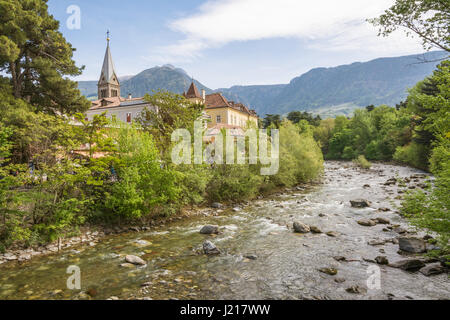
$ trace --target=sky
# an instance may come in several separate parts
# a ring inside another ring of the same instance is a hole
[[[48,0],[49,10],[60,23],[60,30],[76,50],[74,57],[77,64],[86,66],[83,74],[74,80],[98,80],[106,46],[106,31],[110,31],[110,44],[116,71],[119,76],[134,75],[148,68],[169,64],[179,67],[211,89],[223,88],[238,85],[274,84],[285,83],[315,67],[329,67],[356,62],[362,62],[381,57],[390,57],[424,52],[419,40],[408,38],[401,30],[386,38],[377,36],[378,29],[365,20],[378,16],[393,4],[394,0],[219,0],[172,0],[168,1],[144,0]]]

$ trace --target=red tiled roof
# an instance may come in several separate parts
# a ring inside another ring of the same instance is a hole
[[[192,82],[187,92],[184,96],[187,98],[201,98],[201,96],[194,82]]]
[[[255,111],[250,109],[241,103],[236,103],[232,101],[228,101],[221,93],[214,93],[212,94],[206,95],[205,100],[205,105],[206,109],[210,108],[214,108],[229,107],[242,112],[253,116],[257,116],[256,112]]]
[[[143,98],[141,97],[128,99],[121,97],[112,97],[108,98],[103,98],[98,100],[92,101],[92,105],[90,109],[88,110],[93,110],[103,108],[111,108],[118,107],[123,103],[121,102],[142,100]]]
[[[220,93],[215,93],[207,95],[206,94],[205,101],[205,107],[208,108],[227,107],[231,107],[229,103],[225,97]]]

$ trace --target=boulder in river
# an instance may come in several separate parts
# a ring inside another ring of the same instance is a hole
[[[212,208],[214,208],[218,209],[223,207],[223,206],[222,204],[217,202],[213,202],[211,205]]]
[[[426,276],[428,276],[435,275],[443,273],[445,270],[445,268],[439,263],[434,263],[427,265],[418,271]]]
[[[320,272],[325,273],[329,275],[336,275],[338,271],[336,270],[338,269],[332,268],[323,268],[319,269]]]
[[[319,234],[323,232],[317,227],[315,226],[310,226],[310,231],[313,233]]]
[[[386,218],[382,217],[378,217],[374,219],[378,224],[390,224],[390,220]]]
[[[401,237],[398,239],[399,243],[399,249],[406,252],[415,253],[421,253],[426,252],[426,245],[424,240],[419,238],[411,237]]]
[[[137,265],[144,265],[147,263],[144,260],[136,256],[132,255],[128,255],[125,257],[125,261],[132,264]]]
[[[404,259],[406,260],[401,260],[388,265],[395,268],[399,268],[406,271],[416,271],[420,269],[425,266],[424,262],[422,260],[416,259]]]
[[[342,261],[346,261],[346,257],[342,256],[334,256],[333,259],[335,259],[335,260],[340,262]]]
[[[299,233],[306,233],[310,232],[310,227],[307,225],[301,222],[294,222],[293,224],[294,232]]]
[[[370,201],[363,199],[357,199],[355,200],[350,200],[351,206],[355,208],[361,208],[370,207],[371,204]]]
[[[337,232],[333,231],[330,231],[326,232],[326,235],[332,237],[336,237],[340,234]]]
[[[377,256],[375,259],[376,263],[381,265],[385,265],[389,264],[389,262],[386,256]]]
[[[200,231],[201,234],[209,234],[207,235],[213,234],[217,234],[219,233],[218,226],[216,225],[206,225],[202,227]]]
[[[362,288],[357,285],[353,285],[353,286],[346,288],[346,291],[349,293],[356,294],[365,293],[366,290]]]
[[[375,226],[377,224],[376,221],[367,219],[361,219],[363,220],[359,220],[356,222],[360,225],[365,226]]]
[[[208,241],[203,242],[203,250],[205,254],[210,255],[220,254],[220,250],[210,241],[206,240]]]

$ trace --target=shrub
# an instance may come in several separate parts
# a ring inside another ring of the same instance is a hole
[[[418,168],[422,169],[427,170],[428,166],[428,160],[427,156],[429,153],[429,147],[415,142],[411,142],[411,143],[405,146],[401,147],[397,147],[396,151],[393,157],[395,161],[396,160],[412,166]]]
[[[365,169],[370,169],[371,165],[371,163],[363,156],[365,155],[360,155],[354,160],[353,160],[355,164],[356,164],[362,168]]]

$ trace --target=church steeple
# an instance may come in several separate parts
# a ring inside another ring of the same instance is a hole
[[[100,78],[98,84],[98,99],[106,98],[115,97],[120,97],[120,84],[117,76],[115,71],[109,44],[110,42],[110,34],[108,30],[107,35],[107,46],[104,59],[101,73]]]

